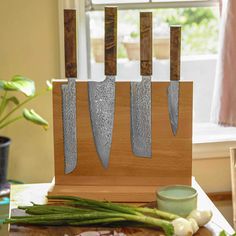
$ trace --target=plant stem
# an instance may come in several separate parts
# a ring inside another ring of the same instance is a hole
[[[151,209],[153,208],[142,207],[138,207],[135,209],[139,212],[143,213],[147,213],[152,214],[165,219],[168,220],[172,221],[173,220],[179,218],[180,218],[180,216],[167,212],[161,211],[155,208]]]
[[[113,210],[121,212],[134,214],[138,215],[138,213],[146,213],[155,215],[155,216],[163,218],[167,220],[173,220],[180,217],[180,216],[170,213],[162,211],[159,210],[155,208],[153,209],[145,207],[140,207],[122,204],[107,202],[102,202],[94,200],[79,198],[81,197],[69,196],[48,196],[49,199],[54,199],[69,200],[73,200],[72,204],[75,205],[89,207],[94,209],[94,206],[106,209]]]
[[[87,213],[91,210],[77,208],[64,206],[60,206],[42,205],[37,205],[33,206],[19,206],[18,208],[26,211],[26,213],[34,215],[51,214],[71,213]]]
[[[38,216],[15,218],[13,219],[6,219],[4,223],[27,224],[35,224],[45,222],[49,226],[51,221],[53,224],[62,222],[68,224],[69,221],[77,222],[77,223],[85,221],[92,220],[94,224],[97,223],[102,219],[105,221],[106,219],[117,218],[121,218],[125,220],[142,223],[149,226],[158,227],[162,228],[165,232],[166,236],[172,236],[174,232],[174,230],[173,225],[169,222],[168,221],[152,217],[143,215],[135,215],[117,212],[118,213],[98,212],[90,212],[92,213],[78,214],[79,213],[73,214],[70,213],[62,214],[38,215]]]
[[[18,116],[12,119],[1,125],[0,124],[0,129],[1,129],[10,124],[14,122],[23,118],[23,116],[21,115],[19,116]]]
[[[6,102],[7,92],[6,90],[4,93],[0,107],[0,116],[1,116],[4,110]]]
[[[35,95],[35,96],[30,97],[26,99],[26,100],[21,103],[16,107],[13,109],[0,120],[0,124],[4,121],[13,113],[25,104],[32,100],[33,99],[39,95]]]
[[[7,219],[6,218],[5,223],[19,223],[30,224],[33,220],[33,222],[38,221],[47,221],[66,220],[75,220],[79,221],[84,220],[97,219],[114,217],[119,216],[118,214],[114,213],[95,212],[92,212],[90,213],[83,214],[79,213],[72,214],[72,213],[52,214],[40,215],[28,217],[29,216],[24,217],[24,216],[12,219]]]
[[[47,91],[47,90],[40,93],[36,94],[33,96],[29,97],[21,103],[19,104],[13,109],[8,113],[0,120],[0,124],[7,119],[10,115],[16,111],[24,105],[37,97],[47,92]],[[0,125],[0,129],[2,128]]]
[[[68,224],[74,226],[79,226],[94,225],[103,223],[105,224],[117,222],[125,221],[125,219],[120,217],[115,217],[111,218],[99,219],[92,220],[88,220],[76,222],[77,221],[73,222],[69,222]]]
[[[75,205],[79,205],[89,207],[97,207],[114,211],[116,211],[131,214],[139,215],[142,214],[136,211],[135,208],[133,208],[121,205],[122,204],[116,204],[108,202],[102,202],[94,200],[88,199],[84,199],[79,197],[71,196],[50,196],[52,195],[46,197],[49,199],[52,199],[71,200],[75,201]]]

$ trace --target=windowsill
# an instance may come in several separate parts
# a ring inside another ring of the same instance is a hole
[[[193,126],[193,144],[197,144],[214,143],[231,142],[235,141],[236,143],[236,127],[225,127],[221,126],[211,123],[195,123]]]
[[[230,147],[236,147],[236,128],[232,127],[225,127],[219,126],[215,124],[209,123],[195,123],[193,129],[193,159],[197,160],[200,159],[212,159],[225,158],[229,158],[230,154],[229,153]]]

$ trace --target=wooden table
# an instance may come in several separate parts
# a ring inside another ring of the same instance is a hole
[[[109,235],[115,235],[119,236],[132,235],[138,236],[145,235],[151,236],[157,235],[162,236],[165,234],[153,230],[128,228],[117,228],[113,229],[95,228],[65,227],[41,227],[29,226],[25,227],[12,225],[10,228],[10,236],[25,236],[38,235],[42,236],[46,235],[55,236],[72,236],[80,235],[84,236]],[[211,236],[215,235],[218,236],[219,232],[223,229],[227,232],[231,234],[235,231],[233,229],[229,224],[220,212],[214,205],[194,179],[192,185],[198,192],[198,209],[211,209],[213,212],[213,217],[211,222],[205,227],[200,228],[198,232],[194,235],[199,236]],[[16,214],[14,209],[19,205],[29,205],[31,201],[41,204],[46,203],[46,196],[48,191],[52,186],[52,184],[26,184],[24,185],[13,185],[11,189],[11,201],[10,206],[12,214]],[[100,232],[100,234],[93,232],[95,231]],[[90,234],[87,232],[92,231]]]

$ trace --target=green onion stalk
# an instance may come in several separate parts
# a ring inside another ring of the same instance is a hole
[[[141,207],[115,203],[104,201],[99,201],[72,196],[48,196],[48,199],[55,200],[57,201],[57,205],[40,205],[34,204],[31,206],[20,206],[20,208],[30,215],[24,216],[13,216],[9,219],[5,219],[5,223],[27,225],[25,224],[42,225],[60,225],[83,226],[112,226],[110,227],[135,226],[157,228],[161,228],[165,233],[166,236],[178,235],[191,235],[198,230],[198,226],[193,217],[190,219],[184,219],[177,215],[159,210],[146,207]],[[183,234],[182,228],[186,229],[186,233]],[[198,211],[191,215],[198,215]],[[191,229],[194,225],[195,230]]]

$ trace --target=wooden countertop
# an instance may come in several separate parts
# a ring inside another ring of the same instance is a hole
[[[111,235],[124,236],[133,235],[137,236],[142,235],[147,235],[151,236],[157,235],[161,236],[165,235],[161,232],[154,230],[127,228],[117,228],[113,229],[105,228],[99,228],[63,227],[41,227],[29,226],[25,227],[12,225],[10,228],[10,236],[23,236],[40,235],[44,236],[48,235],[53,236],[78,236],[80,235],[85,236],[92,235],[90,236],[101,235]],[[16,185],[12,185],[11,190],[11,201],[10,206],[12,214],[19,214],[19,212],[14,209],[19,205],[29,205],[32,201],[36,203],[41,204],[46,203],[46,196],[48,191],[52,186],[52,184],[45,183],[47,184],[32,184]],[[233,229],[205,193],[194,179],[192,185],[198,192],[198,209],[211,209],[213,212],[213,216],[212,220],[206,227],[200,228],[198,232],[194,235],[199,236],[218,236],[219,232],[223,229],[230,234],[235,233]],[[90,234],[86,234],[85,232],[91,232]]]

